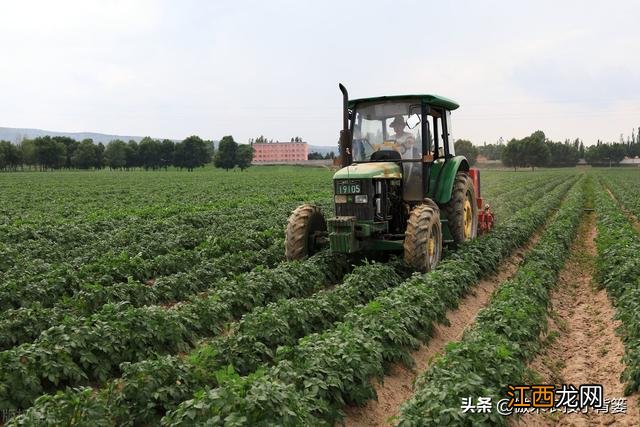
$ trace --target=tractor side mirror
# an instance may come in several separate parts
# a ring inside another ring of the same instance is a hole
[[[421,121],[420,115],[414,113],[409,116],[406,121],[406,124],[409,129],[414,129]]]

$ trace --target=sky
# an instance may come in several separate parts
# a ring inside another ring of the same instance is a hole
[[[582,138],[588,146],[597,140],[614,141],[640,127],[640,1],[356,1],[268,1],[132,0],[30,1],[0,0],[0,126],[71,132],[84,131],[181,139],[192,134],[216,140],[231,134],[239,143],[260,135],[282,141],[298,135],[313,145],[336,145],[341,124],[341,98],[337,82],[345,83],[352,98],[409,93],[435,93],[454,99],[462,106],[453,113],[453,135],[479,144],[524,137],[540,128],[551,140]]]

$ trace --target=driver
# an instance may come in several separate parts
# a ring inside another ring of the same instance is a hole
[[[396,115],[390,125],[390,126],[394,131],[396,135],[391,136],[391,139],[395,140],[397,145],[397,149],[402,155],[407,154],[411,154],[407,152],[412,148],[415,143],[415,137],[410,133],[404,131],[406,123],[402,115]]]

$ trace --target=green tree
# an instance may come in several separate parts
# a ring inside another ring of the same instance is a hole
[[[97,161],[97,147],[91,139],[85,139],[77,146],[71,159],[71,166],[81,169],[88,169],[95,166]]]
[[[104,166],[104,156],[105,148],[104,144],[101,142],[97,144],[96,149],[96,161],[95,166],[94,164],[95,169],[102,169]]]
[[[523,155],[524,165],[535,170],[535,167],[539,167],[546,166],[550,160],[550,153],[549,148],[545,143],[546,139],[545,134],[541,131],[537,131],[522,140]]]
[[[237,149],[236,158],[236,164],[242,171],[250,166],[253,159],[253,146],[246,144],[240,144]]]
[[[233,169],[237,163],[236,154],[237,156],[238,144],[234,140],[232,136],[229,135],[222,138],[219,144],[218,149],[214,158],[214,166],[218,168],[223,168],[228,171],[229,169]]]
[[[120,140],[112,140],[107,145],[104,153],[104,157],[106,165],[111,169],[121,169],[126,166],[127,158],[127,145],[124,141]]]
[[[471,166],[475,165],[479,152],[477,148],[468,140],[457,139],[454,144],[455,153],[466,157],[468,161]]]
[[[41,170],[58,169],[65,166],[66,160],[66,147],[64,143],[53,139],[49,136],[42,137],[38,137],[34,139],[35,153],[36,162],[40,167]]]
[[[505,166],[514,168],[514,172],[519,167],[523,167],[522,161],[523,155],[522,142],[514,138],[507,143],[505,147],[502,151],[502,162]]]
[[[160,166],[167,170],[168,166],[173,165],[174,161],[175,144],[172,140],[164,139],[160,144]]]
[[[485,156],[488,160],[502,160],[502,153],[505,147],[505,145],[501,143],[497,144],[485,144],[478,148],[479,155]]]
[[[21,141],[19,148],[23,162],[27,165],[30,170],[32,166],[38,165],[37,164],[36,149],[34,140],[30,139],[25,139]]]
[[[161,146],[160,142],[149,137],[144,137],[140,142],[138,146],[138,159],[141,166],[146,170],[151,169],[155,170],[161,166]]]
[[[199,137],[194,135],[187,138],[180,143],[177,144],[175,150],[175,165],[180,168],[185,168],[189,171],[193,171],[194,168],[203,166],[210,161],[209,152],[206,142]]]
[[[140,166],[139,157],[139,152],[138,154],[139,148],[137,142],[134,140],[130,140],[126,145],[125,154],[126,161],[125,166],[126,169],[132,169]]]
[[[63,136],[57,136],[52,138],[53,141],[61,143],[65,146],[66,151],[66,155],[64,167],[69,169],[76,166],[73,165],[73,157],[80,144],[80,142],[72,138]]]
[[[0,141],[0,170],[6,170],[15,171],[22,163],[22,158],[20,148],[8,141]]]
[[[577,164],[579,157],[579,141],[575,141],[572,143],[566,140],[564,143],[549,141],[547,139],[546,144],[549,148],[550,156],[550,160],[548,165],[552,167],[572,167]]]

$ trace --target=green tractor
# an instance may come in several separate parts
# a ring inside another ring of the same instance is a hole
[[[403,252],[406,263],[418,271],[426,272],[434,268],[441,259],[443,243],[459,244],[489,230],[493,224],[493,215],[480,196],[480,175],[478,170],[470,168],[466,157],[455,155],[453,139],[451,135],[451,112],[460,106],[446,97],[425,94],[419,95],[387,96],[349,100],[346,88],[341,83],[339,87],[343,95],[343,129],[340,135],[340,154],[341,168],[333,176],[335,217],[326,220],[318,206],[305,204],[295,209],[289,218],[286,230],[285,253],[288,260],[302,259],[329,245],[331,251],[341,253],[393,251]]]

